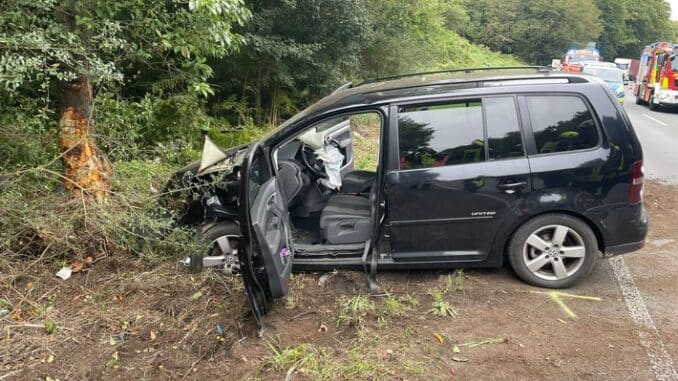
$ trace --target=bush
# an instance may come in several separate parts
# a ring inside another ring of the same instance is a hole
[[[0,107],[3,111],[0,115],[0,169],[22,165],[31,166],[41,164],[54,157],[57,151],[56,138],[56,123],[54,116],[41,107],[38,101],[28,98],[11,99],[3,98],[0,93]]]
[[[87,203],[61,191],[60,180],[51,169],[35,169],[24,171],[10,178],[10,183],[0,194],[0,253],[0,257],[33,257],[40,256],[68,261],[90,257],[136,255],[150,260],[200,253],[200,248],[194,240],[194,232],[177,226],[169,213],[157,204],[158,189],[162,189],[173,169],[165,164],[137,161],[115,164],[111,192],[106,201]]]
[[[232,127],[226,119],[210,117],[202,111],[204,107],[203,102],[191,95],[185,95],[162,98],[153,97],[149,95],[139,101],[126,101],[115,99],[111,94],[100,94],[95,104],[98,141],[101,148],[113,162],[143,158],[148,159],[160,159],[175,163],[183,163],[197,158],[202,144],[202,133],[207,132],[214,141],[224,149],[260,138],[268,130],[250,124],[244,127]]]

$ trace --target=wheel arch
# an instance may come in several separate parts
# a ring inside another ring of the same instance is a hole
[[[526,218],[519,220],[510,230],[510,235],[509,233],[501,246],[498,249],[502,250],[496,255],[502,258],[502,261],[505,260],[508,254],[508,248],[517,230],[532,219],[545,215],[554,214],[563,214],[571,216],[585,222],[593,232],[596,238],[599,251],[604,252],[605,250],[605,242],[604,237],[600,228],[594,221],[583,214],[574,211],[563,209],[558,209],[554,210],[548,210],[533,214]]]

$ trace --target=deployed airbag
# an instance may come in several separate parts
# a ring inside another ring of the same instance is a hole
[[[333,189],[337,190],[341,188],[342,183],[341,178],[341,167],[343,163],[344,156],[338,148],[331,144],[329,145],[325,145],[321,148],[316,150],[315,153],[319,159],[323,161],[326,175],[327,173],[327,178],[320,179],[320,182],[329,189]]]

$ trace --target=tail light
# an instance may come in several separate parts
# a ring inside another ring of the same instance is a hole
[[[637,161],[632,164],[631,182],[629,191],[628,200],[629,204],[636,204],[644,202],[643,201],[644,173],[643,162],[641,161]]]

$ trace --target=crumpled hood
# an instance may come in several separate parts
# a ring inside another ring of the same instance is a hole
[[[244,160],[248,149],[251,143],[248,143],[221,151],[224,156],[217,162],[200,171],[201,159],[197,160],[190,163],[178,170],[174,175],[180,178],[186,173],[189,172],[198,176],[218,171],[232,171],[236,166],[240,166]]]
[[[206,137],[205,147],[203,149],[202,156],[198,163],[198,175],[201,176],[209,173],[226,171],[231,172],[236,166],[241,166],[246,156],[249,147],[251,143],[238,146],[225,150],[219,148]],[[210,157],[206,159],[205,155],[210,155]]]

